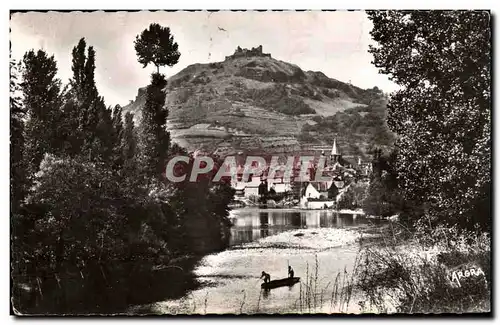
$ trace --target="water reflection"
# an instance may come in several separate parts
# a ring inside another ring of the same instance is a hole
[[[234,225],[231,230],[231,245],[238,245],[289,230],[307,228],[340,228],[357,226],[371,222],[362,216],[349,214],[341,214],[335,211],[321,210],[272,210],[252,209],[249,208],[245,209],[239,209],[231,211],[231,216]]]

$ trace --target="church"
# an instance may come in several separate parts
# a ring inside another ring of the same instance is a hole
[[[300,201],[300,208],[315,209],[330,208],[335,204],[337,196],[342,189],[346,186],[346,181],[354,179],[357,175],[357,173],[348,162],[344,160],[337,146],[336,138],[335,138],[329,155],[327,157],[324,150],[321,152],[321,156],[324,157],[325,164],[322,169],[322,175],[330,178],[330,181],[314,181],[314,175],[310,175],[310,181],[305,183],[301,186]],[[321,166],[316,166],[312,172],[321,171]]]

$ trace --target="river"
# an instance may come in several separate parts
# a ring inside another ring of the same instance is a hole
[[[360,249],[360,238],[372,236],[374,230],[380,226],[381,222],[367,219],[360,215],[344,214],[326,210],[296,210],[243,208],[231,211],[231,218],[234,222],[230,247],[225,251],[206,256],[194,270],[197,279],[202,285],[197,289],[186,294],[183,298],[155,303],[151,308],[156,313],[164,314],[273,313],[294,313],[311,312],[332,313],[361,311],[361,306],[357,303],[362,299],[358,292],[348,290],[352,272],[356,264],[356,258]],[[271,275],[271,280],[287,277],[287,266],[292,265],[296,276],[301,277],[301,281],[293,286],[277,288],[269,291],[261,290],[260,272],[265,271]]]

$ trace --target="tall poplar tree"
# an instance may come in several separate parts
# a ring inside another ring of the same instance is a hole
[[[110,163],[112,159],[113,144],[114,146],[111,110],[105,107],[104,99],[99,95],[95,82],[96,54],[92,46],[87,47],[86,40],[82,38],[72,52],[72,65],[73,77],[70,82],[78,113],[78,126],[77,133],[79,139],[73,139],[78,142],[74,146],[81,146],[81,154],[92,160],[96,160]]]
[[[123,148],[122,154],[124,162],[124,166],[131,166],[135,164],[137,149],[137,137],[133,119],[134,115],[128,111],[125,115],[125,124],[122,135],[121,140]]]
[[[136,37],[135,47],[139,62],[145,67],[152,62],[157,68],[157,72],[152,74],[151,79],[151,83],[146,90],[146,102],[143,110],[142,123],[141,145],[142,152],[144,173],[148,177],[160,178],[164,171],[169,149],[170,136],[166,129],[168,110],[165,106],[165,94],[163,90],[167,84],[165,76],[159,73],[159,67],[165,65],[172,66],[176,64],[180,56],[178,46],[170,32],[169,27],[163,27],[155,23]]]
[[[166,164],[168,154],[170,138],[169,133],[166,129],[168,111],[165,105],[165,94],[163,90],[167,83],[164,75],[155,73],[151,76],[151,84],[147,86],[146,95],[146,102],[143,109],[141,129],[142,130],[141,139],[141,145],[143,161],[142,166],[146,176],[159,179],[164,171]]]
[[[35,51],[31,50],[24,55],[23,60],[22,82],[20,88],[23,96],[22,105],[26,111],[27,115],[25,143],[25,151],[24,156],[26,163],[27,172],[31,176],[39,169],[41,161],[45,153],[53,153],[55,145],[57,141],[57,134],[61,103],[60,93],[61,85],[60,80],[56,78],[57,70],[56,62],[54,56],[50,56],[42,50]]]
[[[113,151],[112,164],[113,168],[117,169],[121,169],[124,161],[123,156],[123,148],[124,144],[122,141],[124,131],[122,117],[122,109],[120,105],[116,105],[113,110],[112,115],[112,128],[113,132],[111,137],[113,144]]]

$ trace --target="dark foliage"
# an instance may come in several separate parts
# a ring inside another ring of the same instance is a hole
[[[276,111],[289,115],[315,114],[315,111],[299,97],[290,95],[288,89],[283,85],[279,84],[271,87],[260,89],[250,89],[248,90],[250,98],[255,101],[256,105],[267,108],[270,108]]]
[[[143,110],[141,127],[142,127],[141,141],[142,145],[141,149],[143,153],[143,169],[147,177],[160,177],[164,171],[166,164],[170,139],[166,127],[168,111],[165,105],[165,94],[163,90],[167,83],[163,74],[152,74],[151,82],[146,91],[146,102]]]
[[[401,213],[404,209],[405,202],[403,201],[402,194],[398,186],[397,173],[395,168],[397,155],[395,151],[388,155],[382,155],[382,150],[375,150],[372,166],[373,171],[370,178],[370,182],[365,200],[363,202],[363,209],[367,214],[382,217],[386,217]],[[407,213],[417,213],[418,209],[408,206]],[[409,205],[407,201],[405,205]],[[407,218],[406,214],[403,218]]]
[[[53,152],[55,144],[59,118],[60,114],[60,81],[56,78],[57,70],[57,66],[54,57],[41,50],[35,51],[31,50],[24,55],[22,69],[22,81],[20,84],[20,89],[23,96],[22,106],[27,115],[27,121],[25,127],[24,157],[26,161],[26,166],[28,175],[33,175],[38,169],[45,152]]]
[[[406,200],[414,201],[425,207],[427,214],[438,222],[457,223],[469,227],[477,223],[486,228],[490,226],[491,114],[490,74],[491,64],[491,33],[490,14],[485,11],[381,11],[368,13],[374,25],[371,35],[378,44],[370,49],[374,56],[374,64],[404,88],[392,95],[388,105],[388,126],[399,136],[396,143],[399,153],[397,162],[400,184]]]
[[[386,102],[382,95],[378,94],[378,99],[372,99],[369,105],[347,109],[332,116],[324,117],[318,117],[314,120],[319,124],[305,128],[321,133],[326,139],[330,133],[331,141],[338,134],[344,137],[343,142],[353,145],[363,142],[369,143],[373,147],[381,147],[390,148],[394,145],[395,138],[394,134],[388,129],[386,122]]]
[[[18,93],[19,89],[19,76],[15,61],[10,61],[10,144],[10,155],[11,159],[10,170],[10,189],[11,209],[12,213],[16,214],[24,195],[26,182],[25,178],[26,176],[23,155],[25,145],[24,128],[24,121],[25,113]]]
[[[176,64],[180,57],[180,53],[178,50],[178,44],[174,40],[173,35],[171,35],[169,27],[163,27],[157,23],[153,23],[139,35],[137,36],[134,44],[139,63],[143,64],[145,68],[149,63],[153,63],[157,68],[157,73],[159,73],[159,67],[166,65],[170,67]]]
[[[125,312],[130,305],[143,304],[180,296],[196,285],[191,270],[203,254],[223,249],[229,242],[228,205],[234,194],[228,183],[213,184],[209,179],[200,179],[198,183],[174,184],[167,183],[163,175],[168,156],[187,152],[177,146],[169,147],[169,135],[165,128],[168,111],[164,108],[166,80],[163,75],[154,74],[147,90],[146,106],[143,113],[142,133],[136,130],[132,114],[127,113],[123,122],[121,107],[117,106],[112,110],[105,107],[103,98],[99,96],[94,79],[95,53],[82,38],[73,51],[71,88],[61,90],[60,83],[55,77],[57,70],[55,60],[42,51],[30,51],[24,56],[21,87],[23,102],[18,101],[15,91],[17,80],[11,77],[12,164],[15,168],[11,174],[13,204],[12,213],[12,299],[15,310],[23,314],[100,313]],[[24,176],[31,180],[30,186],[25,185]],[[27,127],[23,129],[24,115]]]
[[[361,208],[366,194],[366,190],[367,184],[363,183],[356,183],[352,182],[348,187],[341,196],[337,204],[338,208],[343,209],[352,209],[352,210]]]

